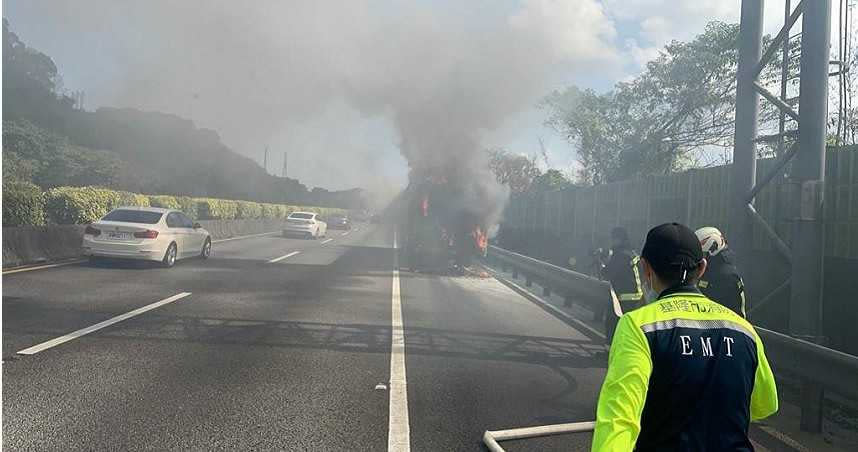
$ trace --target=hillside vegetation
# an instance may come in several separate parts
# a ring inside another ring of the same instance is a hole
[[[168,114],[130,109],[100,108],[94,112],[75,109],[74,100],[63,94],[61,79],[56,66],[50,57],[24,44],[10,30],[8,22],[3,20],[3,152],[4,180],[31,182],[45,189],[61,186],[95,185],[130,192],[248,200],[258,202],[313,205],[335,207],[361,207],[362,189],[332,192],[319,188],[309,190],[297,180],[272,176],[252,160],[236,153],[223,144],[215,131],[196,128],[192,121]]]

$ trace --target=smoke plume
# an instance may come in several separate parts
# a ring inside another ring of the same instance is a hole
[[[612,57],[613,27],[597,0],[524,0],[510,3],[491,1],[392,2],[371,0],[327,1],[323,0],[238,2],[231,0],[117,2],[109,0],[10,1],[6,13],[16,31],[56,58],[70,88],[87,90],[88,104],[134,107],[191,116],[199,125],[215,129],[235,150],[254,156],[268,145],[273,151],[288,150],[290,174],[316,185],[340,188],[342,184],[365,186],[384,185],[402,163],[388,150],[398,148],[412,172],[441,172],[463,186],[463,202],[485,209],[485,217],[496,217],[506,195],[487,171],[481,137],[536,101],[559,75]]]

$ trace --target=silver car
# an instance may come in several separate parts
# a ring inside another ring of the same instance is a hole
[[[168,267],[172,267],[178,259],[195,256],[207,258],[211,255],[211,238],[209,232],[179,211],[161,208],[139,207],[121,207],[111,211],[100,220],[86,227],[83,239],[83,253],[95,260],[100,257],[157,261]]]

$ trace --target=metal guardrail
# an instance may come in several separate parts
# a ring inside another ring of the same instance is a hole
[[[763,341],[767,355],[775,370],[785,370],[803,379],[805,384],[817,385],[826,391],[858,400],[858,357],[770,330],[754,326]],[[524,277],[528,286],[537,280],[544,289],[544,294],[548,295],[553,291],[563,295],[567,305],[574,301],[585,306],[598,308],[611,301],[609,283],[595,278],[494,246],[489,246],[488,257],[499,262],[504,269],[510,268],[516,278],[520,272]],[[803,416],[821,416],[821,400],[806,400],[802,397],[801,406]]]
[[[763,341],[767,356],[775,369],[782,369],[822,386],[825,390],[851,398],[858,399],[858,357],[813,343],[760,327],[754,326]]]
[[[488,256],[499,261],[503,267],[510,267],[513,272],[513,277],[517,277],[519,272],[525,276],[527,286],[531,286],[533,280],[538,280],[544,288],[544,295],[549,295],[552,290],[564,296],[568,305],[573,299],[592,308],[599,308],[611,300],[609,283],[605,281],[507,250],[494,246],[489,246]]]

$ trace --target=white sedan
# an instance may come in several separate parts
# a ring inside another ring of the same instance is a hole
[[[172,267],[178,259],[194,256],[208,258],[211,253],[211,238],[208,232],[181,212],[172,209],[140,207],[121,207],[111,211],[100,220],[86,227],[83,239],[83,254],[95,259],[101,257],[157,261],[162,262],[165,267]]]
[[[316,213],[310,212],[293,212],[287,217],[285,227],[283,230],[283,236],[298,235],[307,238],[316,238],[326,236],[327,229],[327,225]]]

